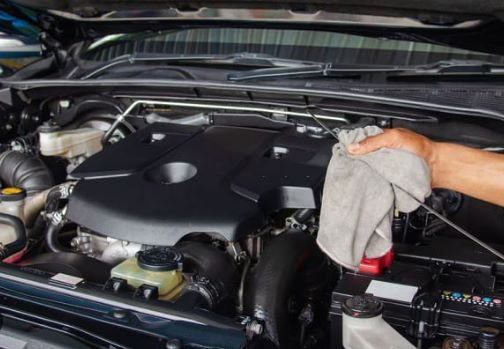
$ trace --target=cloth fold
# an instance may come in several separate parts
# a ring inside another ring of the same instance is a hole
[[[420,206],[411,196],[422,202],[431,194],[430,171],[428,166],[422,158],[413,153],[398,149],[384,148],[364,155],[352,156],[346,150],[347,146],[383,132],[378,126],[368,126],[368,127],[342,131],[338,134],[339,142],[333,148],[333,154],[327,170],[323,194],[320,218],[320,224],[317,240],[319,247],[334,261],[350,269],[357,270],[363,256],[370,258],[378,258],[387,253],[392,246],[392,238],[391,225],[395,208],[402,212],[412,212]]]

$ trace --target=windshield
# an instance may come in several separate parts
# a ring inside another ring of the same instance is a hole
[[[224,55],[242,53],[264,54],[284,59],[335,63],[340,64],[387,65],[407,66],[428,64],[444,60],[479,60],[502,64],[504,57],[454,48],[445,46],[401,40],[394,40],[320,31],[275,29],[225,28],[202,28],[176,31],[144,32],[112,35],[96,40],[81,55],[82,60],[104,62],[124,55],[139,54],[146,55],[150,54],[177,55]]]

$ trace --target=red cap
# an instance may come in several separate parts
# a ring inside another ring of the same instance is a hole
[[[385,255],[378,258],[371,258],[363,257],[359,266],[359,272],[366,274],[377,275],[382,274],[385,269],[390,267],[393,261],[393,252],[391,248]]]

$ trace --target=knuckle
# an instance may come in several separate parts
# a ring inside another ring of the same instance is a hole
[[[388,144],[390,145],[397,144],[403,136],[403,132],[399,129],[392,129],[388,134]]]
[[[387,133],[388,136],[392,138],[396,138],[400,136],[401,135],[401,131],[402,130],[398,129],[393,128],[395,129],[390,129]]]
[[[368,152],[374,150],[380,146],[379,138],[378,138],[375,136],[371,137],[370,137],[361,142],[361,149]]]

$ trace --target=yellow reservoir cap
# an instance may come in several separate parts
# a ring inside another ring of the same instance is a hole
[[[26,197],[26,193],[24,189],[17,187],[7,187],[0,189],[0,200],[5,201],[15,201],[24,199]]]
[[[1,189],[1,194],[7,195],[18,194],[23,192],[25,191],[21,188],[15,187],[6,187]]]

